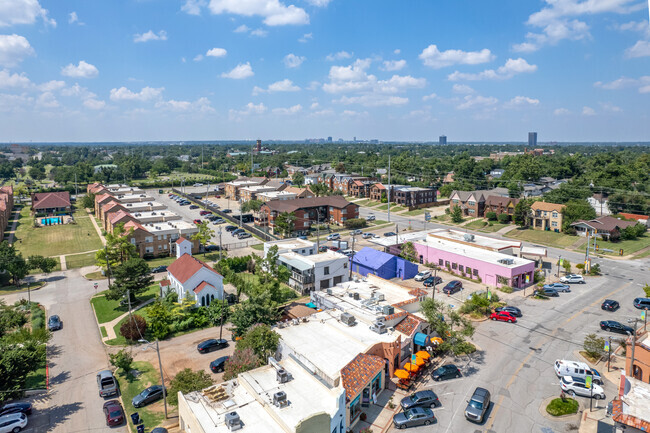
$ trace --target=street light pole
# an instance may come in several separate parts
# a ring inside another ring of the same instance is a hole
[[[163,372],[161,359],[159,347],[159,341],[157,338],[155,342],[156,344],[156,350],[159,363],[159,368],[160,372],[164,403],[165,419],[169,418],[168,417],[167,400],[167,394],[165,385]],[[141,350],[145,350],[150,347],[152,343],[144,339],[139,340],[140,343],[144,343],[147,345]]]

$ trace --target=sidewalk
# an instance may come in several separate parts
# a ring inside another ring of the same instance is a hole
[[[114,328],[119,322],[129,315],[129,312],[126,312],[115,319],[109,322],[99,324],[100,328],[102,326],[106,329],[107,336],[102,338],[103,343],[104,341],[117,338]],[[138,310],[155,301],[157,298],[152,298],[139,305],[131,310],[131,313]]]
[[[97,233],[101,240],[103,245],[106,245],[106,240],[104,236],[102,235],[102,231],[98,225],[92,212],[88,212],[88,215]]]

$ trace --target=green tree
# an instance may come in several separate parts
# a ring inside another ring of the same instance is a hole
[[[125,338],[130,341],[137,341],[144,338],[145,333],[147,328],[147,323],[145,319],[141,316],[134,314],[128,318],[120,327],[120,334]]]
[[[9,244],[7,241],[3,241],[0,245],[0,273],[5,273],[9,275],[14,285],[19,286],[22,279],[28,274],[30,267],[27,261],[23,257],[21,253],[17,251],[14,246]]]
[[[123,348],[116,353],[109,354],[110,361],[111,365],[115,366],[116,368],[121,369],[125,374],[130,375],[131,367],[133,360],[133,356]]]
[[[461,211],[460,206],[454,206],[453,211],[452,209],[450,213],[452,222],[457,224],[462,222],[463,220],[462,209]]]
[[[242,213],[251,211],[258,212],[262,206],[263,202],[259,200],[250,200],[244,203],[243,203],[241,207],[241,211]]]
[[[0,392],[0,404],[8,400],[22,397],[26,385],[26,381],[28,374],[40,367],[45,359],[45,353],[46,347],[42,340],[32,337],[33,334],[21,334],[29,336],[18,344],[6,337],[0,340],[0,389],[4,392]]]
[[[237,343],[237,348],[242,349],[251,348],[260,361],[260,363],[265,363],[268,357],[274,355],[277,349],[280,338],[280,335],[276,332],[267,324],[258,324],[251,327],[242,337]]]
[[[147,315],[149,319],[149,328],[152,335],[157,339],[161,340],[167,337],[171,331],[170,326],[173,319],[173,315],[171,311],[170,305],[160,299],[156,299],[151,305],[147,307]]]
[[[303,173],[299,172],[297,172],[293,175],[292,180],[293,184],[300,186],[304,184],[305,177],[304,177]]]
[[[406,242],[402,247],[401,251],[399,256],[406,260],[410,261],[411,262],[416,262],[417,260],[417,252],[412,242]]]
[[[174,406],[178,406],[178,392],[185,394],[194,391],[199,391],[212,385],[213,381],[210,375],[203,370],[193,371],[189,368],[185,368],[178,373],[171,381],[168,396],[168,402]]]
[[[49,257],[45,257],[38,255],[33,255],[28,258],[28,262],[30,269],[39,269],[42,273],[48,274],[52,272],[56,266],[58,262],[53,258]]]
[[[146,290],[150,286],[153,281],[153,276],[146,261],[140,258],[131,258],[120,265],[113,271],[114,279],[105,297],[110,300],[122,299],[126,297],[128,291],[133,301],[138,295]]]
[[[224,324],[228,322],[231,312],[230,308],[226,300],[222,300],[214,299],[206,309],[206,312],[212,324],[216,326],[220,325],[222,320]]]
[[[521,227],[528,227],[530,221],[531,205],[530,201],[521,199],[515,206],[513,214],[513,220],[515,224]]]
[[[296,217],[293,213],[287,212],[281,212],[275,220],[275,228],[282,236],[286,237],[290,237],[294,230]]]
[[[565,272],[565,274],[569,274],[571,271],[571,264],[569,260],[565,258],[563,259],[562,260],[562,267],[564,268]]]
[[[288,281],[290,274],[289,270],[284,266],[279,264],[278,246],[274,245],[268,250],[267,254],[263,260],[257,261],[256,274],[260,276],[260,281],[262,284],[274,281],[280,282],[284,282]]]
[[[106,239],[106,248],[101,249],[96,252],[96,263],[106,271],[109,263],[113,269],[119,264],[123,263],[129,259],[138,256],[136,245],[130,242],[130,237],[134,229],[125,230],[124,223],[120,223],[114,227],[113,233],[107,233],[105,237]]]
[[[235,307],[230,320],[233,326],[235,336],[243,336],[251,326],[260,323],[270,325],[274,324],[280,317],[277,304],[271,300],[270,294],[264,293],[250,298]]]
[[[198,232],[193,235],[190,239],[199,241],[199,243],[205,247],[215,234],[214,230],[210,228],[207,221],[203,221],[202,223],[198,225]],[[205,256],[205,249],[204,254]]]
[[[442,302],[427,298],[421,303],[422,311],[426,318],[432,327],[443,340],[440,349],[444,352],[450,352],[456,355],[467,353],[471,353],[475,351],[475,347],[465,339],[470,338],[474,333],[474,327],[471,322],[463,317],[455,311],[447,306]],[[447,320],[443,317],[446,312]]]
[[[81,204],[83,208],[92,209],[94,210],[95,203],[95,199],[96,195],[93,193],[88,193],[81,199]]]
[[[251,370],[260,366],[260,361],[258,357],[251,348],[240,349],[238,346],[234,351],[232,356],[226,362],[224,368],[224,373],[223,380],[230,380],[237,377],[241,373]]]
[[[585,200],[571,200],[566,203],[564,210],[562,210],[563,218],[562,230],[567,231],[571,226],[571,224],[579,220],[588,220],[596,218],[596,213],[593,207]]]
[[[336,166],[335,169],[337,173],[344,173],[346,172],[346,168],[343,162],[339,162]]]
[[[37,180],[41,180],[45,179],[46,175],[44,168],[39,166],[32,166],[29,170],[29,175],[32,179]]]
[[[319,184],[314,184],[309,186],[309,188],[313,194],[317,197],[324,196],[329,192],[329,189],[327,185],[323,183],[317,183]]]
[[[583,347],[586,353],[591,357],[595,359],[599,359],[605,355],[604,347],[605,343],[605,339],[603,337],[599,337],[594,333],[586,335],[584,340]]]

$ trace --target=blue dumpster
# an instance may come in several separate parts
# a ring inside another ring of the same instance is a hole
[[[140,423],[140,420],[139,413],[137,412],[131,414],[131,419],[133,424],[136,425]]]

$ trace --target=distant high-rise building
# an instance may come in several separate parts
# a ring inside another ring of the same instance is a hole
[[[439,137],[439,145],[446,145],[447,143],[447,137],[444,135],[443,135]]]
[[[256,151],[259,152],[261,151],[261,147],[262,141],[258,139],[256,142]]]
[[[529,132],[528,135],[528,146],[532,148],[535,148],[537,145],[537,132]]]
[[[331,143],[333,140],[334,139],[330,136],[328,136],[327,141],[327,142]]]

